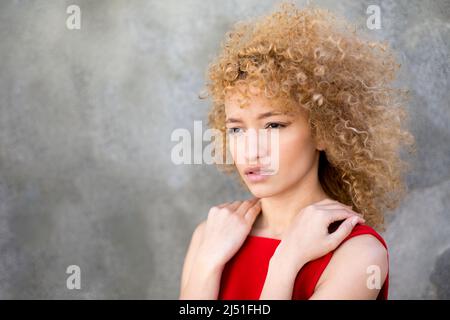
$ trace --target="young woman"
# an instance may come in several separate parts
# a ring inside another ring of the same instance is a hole
[[[209,117],[210,126],[223,132],[225,139],[216,141],[216,151],[230,150],[234,164],[219,166],[227,172],[236,172],[240,181],[255,197],[251,199],[220,204],[211,208],[207,217],[194,231],[185,260],[181,278],[180,299],[388,299],[388,251],[385,241],[374,229],[383,226],[383,212],[397,206],[405,191],[402,174],[407,164],[400,159],[398,151],[402,144],[413,145],[413,136],[401,126],[406,114],[402,104],[404,92],[389,85],[398,67],[387,47],[363,40],[350,31],[350,25],[326,11],[311,7],[300,10],[292,4],[282,4],[279,11],[256,20],[239,23],[227,35],[221,55],[210,67],[208,88],[214,102]],[[274,147],[256,132],[262,132],[277,139]]]

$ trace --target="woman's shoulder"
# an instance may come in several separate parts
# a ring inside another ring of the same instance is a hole
[[[363,268],[364,273],[369,266],[378,266],[381,270],[386,270],[388,265],[388,252],[386,243],[382,236],[373,228],[364,224],[358,224],[333,252],[333,256],[330,262],[331,267],[335,266],[338,269],[347,268],[354,269]]]
[[[357,224],[350,233],[333,252],[333,258],[331,262],[340,262],[340,260],[347,265],[353,263],[356,265],[360,264],[377,265],[384,265],[388,257],[388,247],[383,237],[373,228],[364,224]]]
[[[387,277],[389,266],[389,259],[387,246],[382,236],[370,226],[362,224],[357,224],[352,231],[331,254],[329,261],[317,284],[318,287],[329,279],[340,279],[335,281],[361,282],[366,279],[374,270],[378,274],[382,284]]]
[[[364,224],[357,224],[353,229],[349,235],[345,238],[341,244],[341,246],[352,238],[352,243],[357,243],[361,245],[365,244],[387,250],[387,245],[384,239],[375,229],[368,225]]]

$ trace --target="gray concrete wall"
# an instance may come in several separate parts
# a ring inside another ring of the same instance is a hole
[[[197,100],[208,62],[217,51],[223,35],[233,23],[240,19],[269,12],[276,1],[261,0],[233,1],[116,1],[112,0],[80,1],[0,1],[0,298],[78,299],[91,298],[177,299],[182,264],[191,234],[197,223],[206,217],[209,207],[220,202],[248,196],[231,180],[207,165],[176,166],[171,161],[171,132],[179,126],[193,131],[193,120],[205,120],[209,102]],[[411,88],[413,99],[410,107],[418,149],[414,170],[408,177],[409,194],[395,214],[384,235],[390,248],[391,268],[390,298],[450,298],[450,265],[450,120],[448,75],[450,32],[448,1],[324,1],[315,2],[346,16],[364,28],[368,4],[380,4],[382,17],[382,29],[371,32],[375,38],[388,40],[398,51],[403,65],[400,82]],[[75,3],[81,7],[81,30],[66,29],[66,7]],[[73,264],[81,267],[81,290],[66,289],[66,267]]]

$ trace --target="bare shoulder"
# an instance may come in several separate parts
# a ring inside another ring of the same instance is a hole
[[[335,260],[340,260],[344,258],[352,257],[351,261],[352,260],[358,262],[358,261],[381,265],[387,263],[387,257],[388,255],[387,250],[383,244],[374,236],[370,234],[363,234],[351,238],[346,241],[339,246],[334,252]]]
[[[337,265],[355,266],[356,267],[368,265],[378,265],[381,267],[387,266],[388,262],[388,252],[384,245],[374,236],[370,234],[364,234],[355,236],[342,243],[334,252],[329,264],[330,266]]]
[[[381,283],[384,283],[388,272],[388,252],[384,245],[374,236],[370,234],[362,234],[353,237],[344,242],[335,250],[331,259],[321,276],[316,286],[316,290],[326,283],[339,283],[341,286],[343,282],[352,283],[357,286],[358,284],[362,287],[366,286],[366,282],[368,277],[374,269],[378,272]]]

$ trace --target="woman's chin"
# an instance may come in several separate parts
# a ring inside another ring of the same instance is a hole
[[[274,186],[258,184],[260,185],[257,185],[247,184],[247,187],[254,197],[261,198],[265,198],[270,197],[280,192],[273,187]]]

